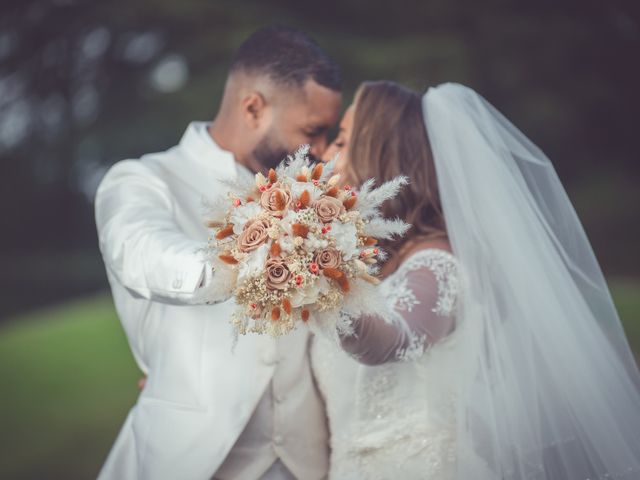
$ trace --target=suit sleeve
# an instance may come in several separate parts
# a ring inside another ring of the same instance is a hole
[[[198,290],[211,280],[211,267],[205,260],[201,250],[205,245],[188,237],[180,228],[174,219],[174,211],[167,185],[140,161],[128,160],[117,163],[110,169],[97,190],[95,208],[99,245],[106,267],[120,283],[136,295],[157,301],[174,304],[188,304],[199,303],[203,297],[198,295]]]

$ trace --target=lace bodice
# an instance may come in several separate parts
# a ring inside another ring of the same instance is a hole
[[[379,285],[388,309],[380,315],[348,319],[353,327],[353,335],[340,334],[343,350],[339,350],[330,340],[316,336],[312,350],[312,363],[320,390],[325,399],[331,432],[332,454],[330,479],[437,478],[441,480],[452,478],[455,441],[453,418],[455,396],[450,387],[455,346],[455,316],[458,288],[457,261],[451,253],[437,249],[425,249],[414,253],[391,275]]]
[[[456,298],[458,287],[457,266],[455,257],[447,251],[436,249],[422,249],[409,256],[394,273],[379,286],[386,300],[387,311],[375,316],[366,316],[348,319],[351,325],[349,332],[340,334],[342,347],[359,361],[369,365],[376,365],[395,360],[409,360],[421,357],[425,349],[447,336],[454,329]]]

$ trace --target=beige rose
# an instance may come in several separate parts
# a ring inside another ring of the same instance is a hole
[[[320,220],[324,223],[330,223],[346,211],[344,206],[341,201],[333,197],[323,196],[316,201],[313,206]]]
[[[255,219],[247,222],[237,239],[237,243],[238,249],[242,252],[247,253],[256,249],[264,243],[265,243],[268,238],[268,230],[270,226],[266,220],[262,219]]]
[[[291,276],[291,273],[288,267],[280,257],[270,257],[265,264],[266,274],[266,284],[268,289],[275,290],[281,290],[285,289]]]
[[[292,201],[291,193],[289,187],[280,183],[275,183],[271,188],[263,192],[260,199],[261,206],[270,213],[274,215],[281,215],[288,209]],[[281,196],[282,208],[278,208],[278,196]]]
[[[337,250],[333,248],[327,248],[317,252],[314,256],[313,261],[318,265],[320,269],[329,268],[339,268],[342,263],[341,253]]]

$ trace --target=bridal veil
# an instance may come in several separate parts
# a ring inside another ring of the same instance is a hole
[[[544,479],[596,480],[640,478],[640,376],[604,278],[580,222],[549,159],[512,124],[476,92],[459,84],[445,84],[429,89],[423,98],[423,113],[436,166],[440,194],[452,248],[461,266],[457,321],[460,346],[455,384],[458,395],[456,418],[459,480],[478,479],[477,456],[481,457],[489,468],[483,476],[505,480]]]

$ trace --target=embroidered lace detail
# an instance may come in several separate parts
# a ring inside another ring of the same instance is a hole
[[[357,398],[357,405],[360,411],[366,412],[367,418],[379,420],[387,418],[392,412],[393,405],[383,400],[389,397],[389,392],[393,390],[397,385],[397,379],[394,375],[394,367],[391,363],[371,368],[372,374],[363,382],[360,394]]]
[[[430,310],[440,316],[450,316],[455,314],[456,300],[458,292],[457,262],[454,256],[446,251],[438,249],[423,249],[409,256],[399,269],[384,282],[386,299],[392,323],[403,323],[403,313],[412,312],[415,306],[421,304],[413,290],[409,285],[407,274],[412,271],[424,268],[429,269],[434,275],[436,279],[438,292],[436,305]],[[426,335],[419,335],[411,334],[408,345],[396,352],[396,358],[401,361],[413,361],[421,358],[431,345],[428,344]]]
[[[418,305],[420,303],[412,289],[408,285],[408,278],[404,277],[390,277],[389,287],[387,290],[387,302],[394,312],[398,310],[411,312],[414,306]]]
[[[353,320],[353,316],[341,309],[338,313],[338,318],[336,324],[336,330],[339,335],[351,336],[354,335]]]
[[[455,463],[455,439],[453,429],[420,428],[415,425],[425,425],[425,417],[418,412],[412,412],[401,418],[394,418],[396,428],[390,429],[388,423],[373,422],[367,433],[362,432],[338,447],[338,453],[333,460],[332,478],[365,478],[371,480],[389,480],[399,478],[431,478],[445,480],[453,477],[453,470]]]
[[[410,339],[409,344],[406,348],[399,349],[396,354],[396,358],[401,361],[413,361],[418,359],[422,357],[428,347],[426,335],[418,335],[412,334]]]
[[[432,311],[441,316],[449,316],[455,314],[456,299],[458,291],[457,261],[454,256],[445,250],[437,249],[422,249],[413,254],[401,265],[396,274],[399,278],[390,288],[400,290],[396,297],[401,301],[395,304],[396,309],[402,309],[407,305],[406,311],[411,311],[413,307],[418,303],[415,299],[415,294],[408,288],[407,283],[406,273],[421,268],[428,268],[435,275],[438,286],[438,299]],[[412,298],[416,303],[412,303],[406,300]]]

